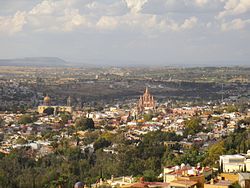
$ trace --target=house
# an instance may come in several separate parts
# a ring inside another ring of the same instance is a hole
[[[207,183],[204,184],[204,188],[230,188],[230,187],[232,184],[232,182],[228,180],[221,180],[215,179],[217,180],[211,179],[211,181]]]
[[[245,156],[244,156],[237,154],[235,155],[224,155],[220,156],[220,168],[222,172],[242,172],[246,170],[245,161],[246,160]]]
[[[210,172],[209,168],[200,168],[191,167],[188,165],[183,164],[179,167],[180,166],[170,167],[165,167],[164,169],[163,178],[164,182],[169,183],[170,183],[170,187],[174,188],[177,187],[183,187],[187,186],[188,188],[192,188],[196,186],[196,188],[202,188],[204,187],[205,177],[203,173],[206,170],[207,171],[206,175],[210,175],[208,172]],[[212,170],[211,168],[211,172],[212,174]]]
[[[170,183],[169,188],[195,188],[197,187],[197,183],[196,181],[182,180],[175,180],[171,182]]]

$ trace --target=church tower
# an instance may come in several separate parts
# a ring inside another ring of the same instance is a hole
[[[71,107],[72,105],[72,100],[70,95],[67,99],[67,106]]]
[[[143,112],[145,110],[154,110],[156,105],[156,103],[153,96],[149,93],[148,87],[146,87],[144,94],[141,96],[140,97],[138,104],[138,110],[139,112]]]

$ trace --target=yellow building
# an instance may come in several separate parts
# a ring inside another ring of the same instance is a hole
[[[175,180],[171,182],[170,183],[169,187],[172,188],[197,188],[197,183],[196,181],[182,180]]]
[[[237,182],[239,179],[239,174],[237,173],[221,173],[220,176],[222,180],[227,180],[232,182],[233,183]]]
[[[214,180],[212,179],[209,183],[205,183],[204,186],[204,188],[230,188],[230,185],[232,185],[232,182],[227,180]]]
[[[206,168],[197,169],[193,167],[187,166],[185,166],[185,164],[180,165],[182,166],[170,167],[165,167],[163,173],[163,178],[164,182],[168,183],[172,184],[171,183],[175,182],[172,186],[173,188],[175,187],[179,187],[181,186],[177,186],[176,181],[179,181],[180,184],[184,182],[191,182],[191,184],[188,186],[191,188],[195,186],[197,188],[204,188],[205,178],[204,174],[203,174],[205,170],[206,169],[206,171],[211,168]],[[195,184],[192,183],[194,183],[195,181]]]
[[[205,179],[204,175],[190,175],[188,176],[183,176],[177,177],[177,180],[184,181],[192,182],[196,182],[196,184],[195,184],[197,188],[204,188]]]
[[[46,95],[43,102],[43,105],[38,106],[38,109],[37,110],[39,114],[40,114],[44,113],[46,109],[51,108],[53,109],[53,113],[56,114],[60,112],[65,112],[72,113],[73,111],[73,109],[71,105],[71,98],[69,97],[67,101],[67,106],[52,106],[51,103],[51,98],[47,95]]]

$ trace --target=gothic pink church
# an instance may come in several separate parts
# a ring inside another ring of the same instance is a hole
[[[146,89],[143,95],[141,96],[140,97],[138,105],[138,111],[141,112],[145,110],[154,110],[156,106],[156,103],[153,96],[149,93],[148,88],[147,86]]]

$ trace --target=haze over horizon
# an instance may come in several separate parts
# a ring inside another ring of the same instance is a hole
[[[202,65],[222,66],[231,65],[250,65],[250,0],[244,0],[97,0],[10,0],[6,1],[0,0],[0,59],[7,59],[29,57],[58,57],[70,62],[104,65],[114,65],[118,66],[131,65],[159,65],[170,66],[176,63],[183,66]]]

